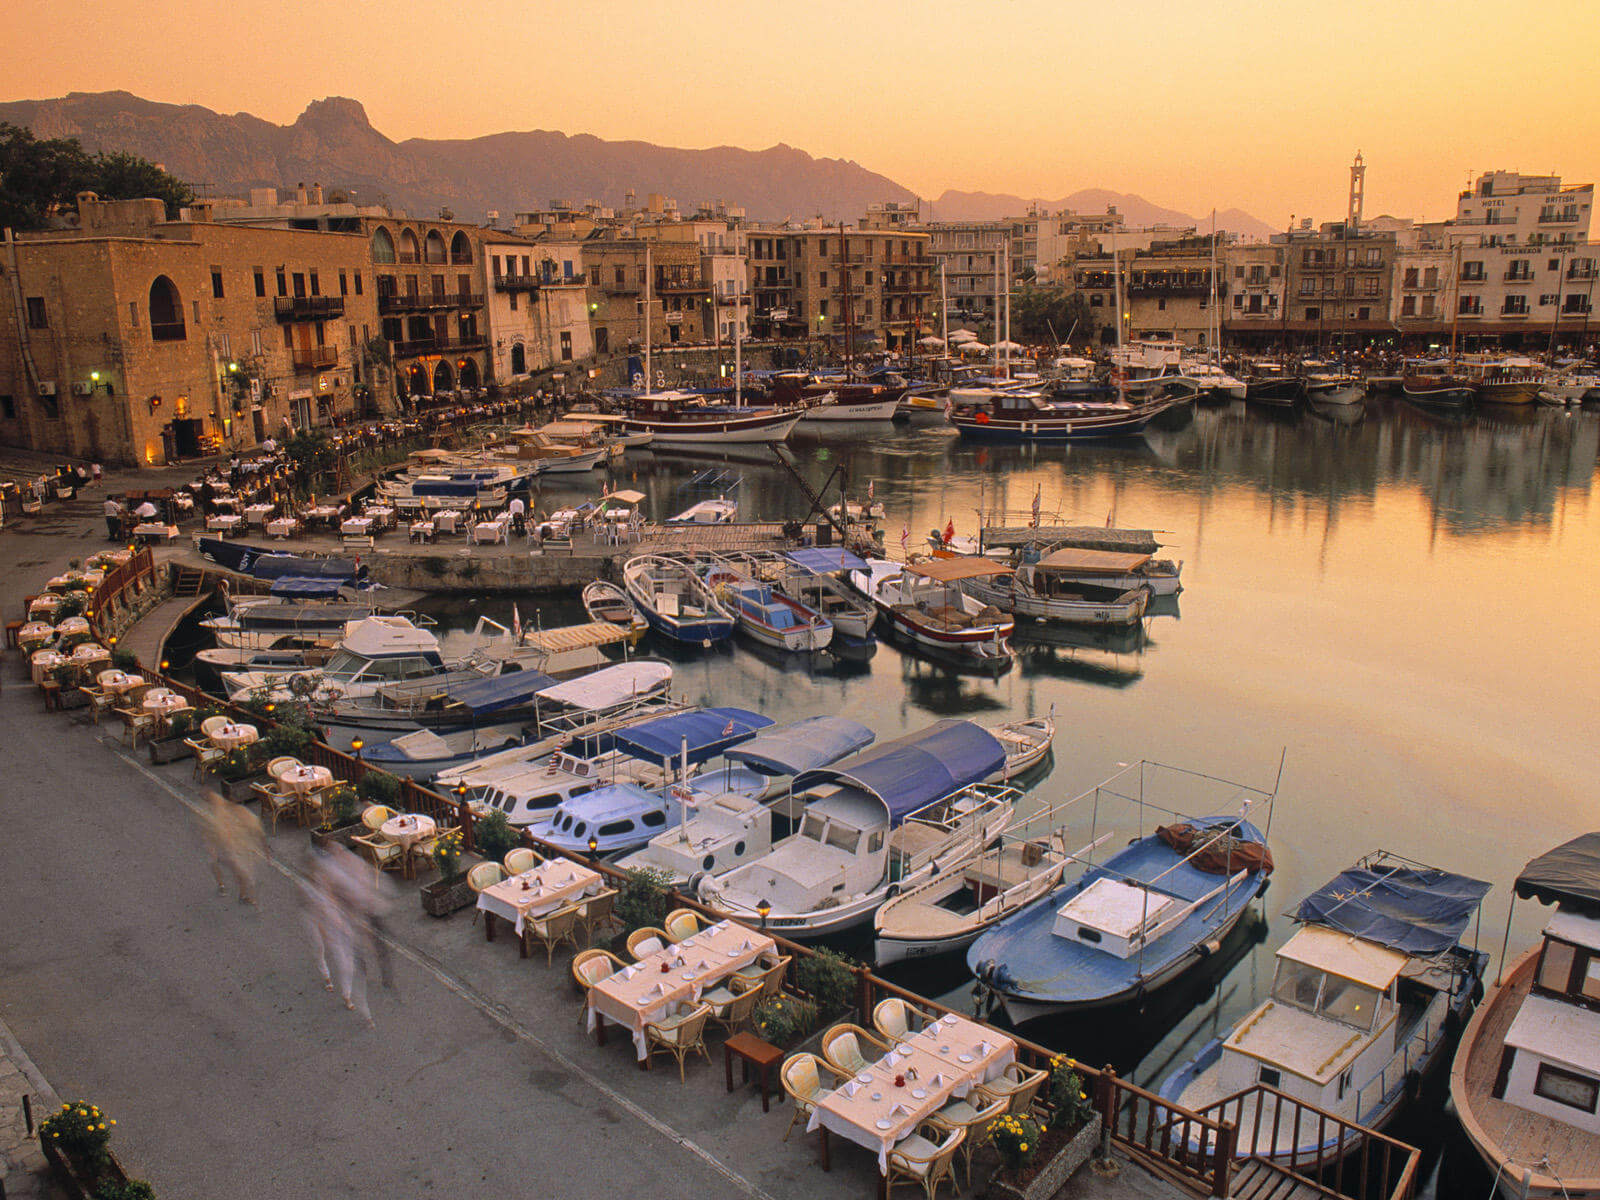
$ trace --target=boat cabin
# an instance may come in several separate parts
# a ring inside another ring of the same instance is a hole
[[[1192,906],[1155,888],[1106,876],[1102,876],[1074,895],[1058,909],[1052,930],[1054,936],[1081,943],[1123,959],[1131,958],[1146,944],[1162,935],[1189,915]]]
[[[509,823],[524,827],[549,816],[553,809],[584,796],[609,783],[629,783],[651,788],[661,787],[668,781],[662,769],[613,750],[591,757],[583,757],[563,751],[546,759],[476,772],[466,780],[469,798],[504,813]]]
[[[535,836],[567,850],[604,855],[623,852],[642,845],[680,817],[679,803],[670,791],[660,792],[650,791],[630,782],[603,785],[583,796],[563,801],[550,816],[531,827]]]
[[[701,874],[717,875],[767,853],[772,845],[772,811],[759,801],[739,792],[721,792],[698,803],[690,821],[653,836],[648,845],[620,865],[629,868],[651,868],[669,873],[681,883]]]

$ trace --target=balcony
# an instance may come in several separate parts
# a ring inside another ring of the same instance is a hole
[[[601,290],[607,295],[637,295],[643,292],[643,285],[629,280],[619,281],[614,280],[601,284]]]
[[[466,336],[451,338],[430,338],[399,341],[393,342],[394,353],[397,358],[405,358],[432,355],[437,355],[484,348],[487,339],[482,335],[472,334]]]
[[[291,353],[294,370],[300,373],[316,372],[334,368],[338,363],[338,350],[333,346],[315,346],[314,347],[294,348]]]
[[[160,342],[165,341],[181,341],[186,340],[186,328],[183,321],[160,323],[152,322],[151,327],[152,340]]]
[[[1597,277],[1597,268],[1581,268],[1573,266],[1566,272],[1566,279],[1574,281],[1591,280]]]
[[[395,293],[381,294],[378,299],[379,312],[385,314],[482,307],[484,295],[475,293],[431,293],[401,294]]]
[[[401,252],[396,255],[396,261],[401,264],[418,264],[421,260],[420,254],[413,252]]]
[[[452,265],[471,265],[472,261],[471,253],[458,253],[452,252],[449,256],[449,263]]]
[[[1532,283],[1534,280],[1531,272],[1521,271],[1509,270],[1503,276],[1504,282],[1517,283]]]
[[[546,283],[542,276],[534,275],[508,274],[495,277],[493,283],[495,290],[502,292],[535,292]]]
[[[676,278],[665,278],[656,280],[655,291],[660,294],[678,294],[696,292],[705,292],[710,290],[709,285],[698,279]]]
[[[1542,211],[1538,219],[1540,224],[1576,224],[1579,219],[1577,212],[1562,212]]]
[[[278,321],[315,320],[343,317],[345,313],[345,301],[343,297],[296,296],[274,298],[274,315]]]

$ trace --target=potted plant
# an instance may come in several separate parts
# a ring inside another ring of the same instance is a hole
[[[759,1004],[752,1014],[752,1027],[761,1038],[774,1046],[787,1050],[795,1049],[809,1037],[818,1024],[816,1005],[808,1000],[788,994],[781,994]]]
[[[855,962],[825,947],[816,947],[811,955],[800,957],[794,965],[794,986],[815,1004],[820,1020],[830,1020],[855,1004],[856,990]]]
[[[1102,1119],[1089,1094],[1088,1085],[1072,1059],[1059,1054],[1050,1061],[1048,1088],[1048,1117],[1043,1127],[1030,1118],[1004,1117],[994,1127],[994,1143],[1003,1163],[990,1184],[990,1195],[998,1200],[1050,1200],[1092,1154],[1100,1138]]]
[[[179,710],[168,719],[166,737],[150,740],[147,744],[151,764],[167,763],[191,757],[193,752],[186,740],[198,725],[198,716],[194,710]]]
[[[485,861],[501,862],[510,850],[522,844],[521,832],[511,826],[503,812],[497,810],[474,822],[473,828],[475,848]]]
[[[467,883],[462,865],[464,836],[461,828],[452,828],[439,836],[433,855],[433,861],[439,872],[439,878],[421,887],[421,902],[423,911],[434,917],[444,917],[471,904],[475,896]]]
[[[82,1100],[67,1103],[40,1123],[39,1134],[42,1148],[58,1179],[69,1195],[80,1200],[90,1200],[103,1184],[125,1184],[128,1178],[107,1145],[116,1122],[94,1105]]]
[[[345,783],[340,783],[328,790],[324,803],[323,823],[311,833],[312,844],[319,848],[334,842],[344,843],[349,836],[362,828],[359,816],[361,805],[356,789]]]
[[[85,707],[88,702],[88,696],[81,690],[84,679],[84,668],[80,662],[68,661],[57,665],[49,670],[49,678],[58,685],[58,698],[61,708],[67,710]]]
[[[255,746],[231,750],[213,763],[211,770],[217,781],[219,791],[230,801],[242,803],[252,798],[251,786],[261,778],[261,766],[264,760],[255,753]]]
[[[138,673],[141,669],[141,665],[136,655],[130,651],[112,648],[111,663],[113,668],[129,673]]]

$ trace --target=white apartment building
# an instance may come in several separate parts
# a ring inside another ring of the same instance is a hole
[[[586,287],[577,244],[551,244],[505,235],[484,242],[483,253],[488,270],[486,305],[493,377],[500,380],[520,380],[536,372],[593,355]]]

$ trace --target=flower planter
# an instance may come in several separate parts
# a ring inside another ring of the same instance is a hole
[[[179,737],[148,741],[147,745],[150,762],[154,764],[164,764],[192,757],[193,750],[183,735]]]
[[[86,708],[89,703],[89,696],[79,687],[64,687],[59,694],[59,701],[61,709],[67,711]]]
[[[330,829],[315,829],[310,832],[311,845],[315,848],[321,849],[333,844],[348,845],[348,840],[350,836],[361,831],[362,826],[359,821]]]
[[[473,904],[476,896],[463,873],[450,880],[436,880],[422,886],[420,890],[422,911],[433,917],[442,918]]]
[[[1029,1167],[1034,1173],[1019,1185],[1006,1178],[998,1171],[990,1181],[988,1195],[992,1200],[1050,1200],[1091,1156],[1099,1144],[1102,1122],[1101,1116],[1097,1114],[1056,1149],[1051,1157]]]
[[[261,773],[230,781],[216,778],[216,786],[226,800],[236,803],[244,803],[254,799],[253,785],[266,779]]]
[[[128,1177],[113,1153],[107,1149],[105,1165],[97,1175],[90,1176],[80,1171],[76,1165],[46,1139],[41,1146],[56,1178],[69,1200],[91,1200],[96,1187],[103,1181],[110,1180],[125,1183]]]

